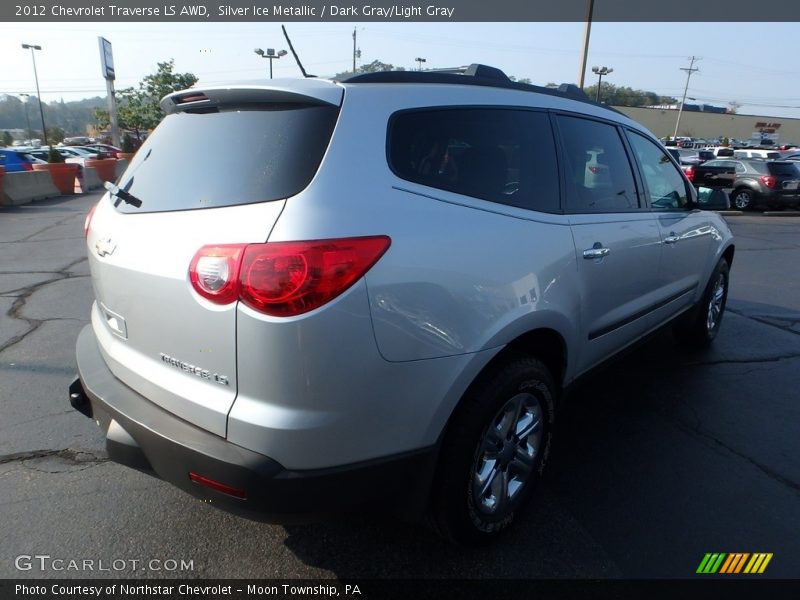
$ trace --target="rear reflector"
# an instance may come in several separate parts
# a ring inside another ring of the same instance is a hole
[[[206,246],[200,249],[192,260],[189,273],[192,285],[199,294],[215,303],[226,304],[239,299],[253,309],[274,316],[294,316],[316,309],[343,293],[367,272],[389,248],[391,241],[388,236],[361,237],[291,242],[271,242],[263,244]]]
[[[233,487],[193,472],[189,472],[189,477],[192,482],[196,483],[234,497],[241,499],[246,499],[247,495],[245,490]]]

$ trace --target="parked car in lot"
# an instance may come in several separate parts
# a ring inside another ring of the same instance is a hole
[[[796,161],[800,161],[800,152],[791,152],[793,153],[784,154],[781,159],[782,160]]]
[[[705,163],[704,167],[734,168],[735,177],[731,185],[732,189],[730,196],[732,205],[739,210],[751,210],[758,206],[773,208],[795,207],[800,205],[800,168],[792,161],[732,160],[718,160]]]
[[[733,157],[739,159],[751,159],[774,160],[781,158],[781,153],[775,150],[757,149],[739,149],[734,150]]]
[[[709,155],[708,161],[714,158],[719,158],[734,157],[734,149],[728,146],[712,146],[701,149],[701,151]]]
[[[100,153],[81,147],[75,146],[54,146],[53,148],[64,158],[66,162],[73,162],[81,164],[83,166],[86,160],[96,160],[101,157]],[[32,155],[45,161],[47,160],[49,152],[49,147],[45,147],[38,149],[34,149],[27,151]]]
[[[29,171],[33,170],[32,164],[45,162],[38,159],[27,152],[16,149],[6,148],[0,148],[0,166],[4,167],[6,172],[10,172]]]
[[[701,206],[695,189],[652,134],[621,113],[591,101],[573,85],[554,90],[513,82],[498,69],[474,64],[461,72],[379,72],[337,81],[311,79],[223,85],[173,93],[161,101],[166,115],[118,181],[86,217],[86,237],[95,301],[76,346],[79,376],[70,387],[71,404],[103,427],[110,459],[155,475],[219,507],[256,518],[279,520],[382,502],[409,515],[426,513],[443,537],[465,544],[488,542],[513,524],[548,462],[561,398],[572,384],[606,360],[670,324],[681,341],[701,348],[714,341],[724,314],[735,242],[723,218]],[[247,153],[187,152],[210,141],[249,148]]]
[[[82,147],[92,152],[96,152],[100,158],[116,158],[118,153],[122,152],[122,149],[116,147],[112,145],[96,143],[97,144],[89,144]]]
[[[702,151],[672,147],[668,147],[667,150],[679,164],[688,166],[689,165],[697,165],[714,158],[714,156],[710,154],[703,156]]]

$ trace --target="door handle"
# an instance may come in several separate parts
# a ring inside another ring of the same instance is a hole
[[[600,243],[598,242],[591,248],[583,251],[583,258],[588,260],[593,259],[602,258],[606,256],[610,253],[610,248],[602,247]]]
[[[668,236],[664,238],[664,243],[667,244],[673,244],[677,243],[680,239],[681,238],[674,233],[676,232],[670,232],[669,236]]]

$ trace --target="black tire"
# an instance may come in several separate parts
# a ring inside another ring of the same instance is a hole
[[[674,331],[675,336],[682,344],[696,348],[704,348],[710,345],[718,334],[724,314],[727,299],[729,284],[729,266],[727,260],[723,258],[717,265],[707,285],[702,298],[697,307],[688,313],[675,324]]]
[[[556,388],[551,373],[543,363],[529,356],[516,356],[500,364],[481,376],[466,394],[453,417],[446,433],[432,490],[431,519],[434,528],[445,538],[458,544],[474,546],[491,542],[510,527],[525,504],[542,473],[551,448],[555,413]],[[491,454],[496,458],[486,460]]]
[[[731,195],[731,202],[734,208],[744,211],[752,210],[755,203],[755,195],[753,191],[747,188],[737,188]]]

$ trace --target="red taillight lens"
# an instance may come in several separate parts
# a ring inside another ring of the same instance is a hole
[[[23,171],[33,171],[33,167],[32,163],[24,162],[22,164]]]
[[[84,226],[84,236],[88,238],[88,233],[91,223],[94,214],[98,204],[94,204],[90,209],[85,219]]]
[[[774,176],[766,175],[759,178],[762,183],[767,187],[773,189],[777,188],[777,181]]]
[[[294,316],[314,310],[338,296],[364,275],[380,258],[392,243],[388,236],[364,237],[294,242],[273,242],[262,244],[205,246],[198,251],[191,262],[189,273],[192,285],[198,294],[217,304],[228,304],[239,299],[255,310],[274,316]]]
[[[695,174],[694,170],[692,166],[687,166],[689,167],[684,168],[684,172],[687,178],[690,182],[694,182],[694,176]]]
[[[242,254],[246,245],[239,244],[235,245],[225,245],[205,246],[196,253],[190,265],[189,273],[192,286],[198,294],[215,303],[222,304],[227,304],[236,300],[239,294],[238,278]]]
[[[257,310],[273,316],[293,316],[314,310],[341,294],[366,273],[380,258],[390,246],[391,240],[386,236],[367,237],[295,242],[280,242],[247,246],[240,274],[241,291],[239,296],[245,304]]]

